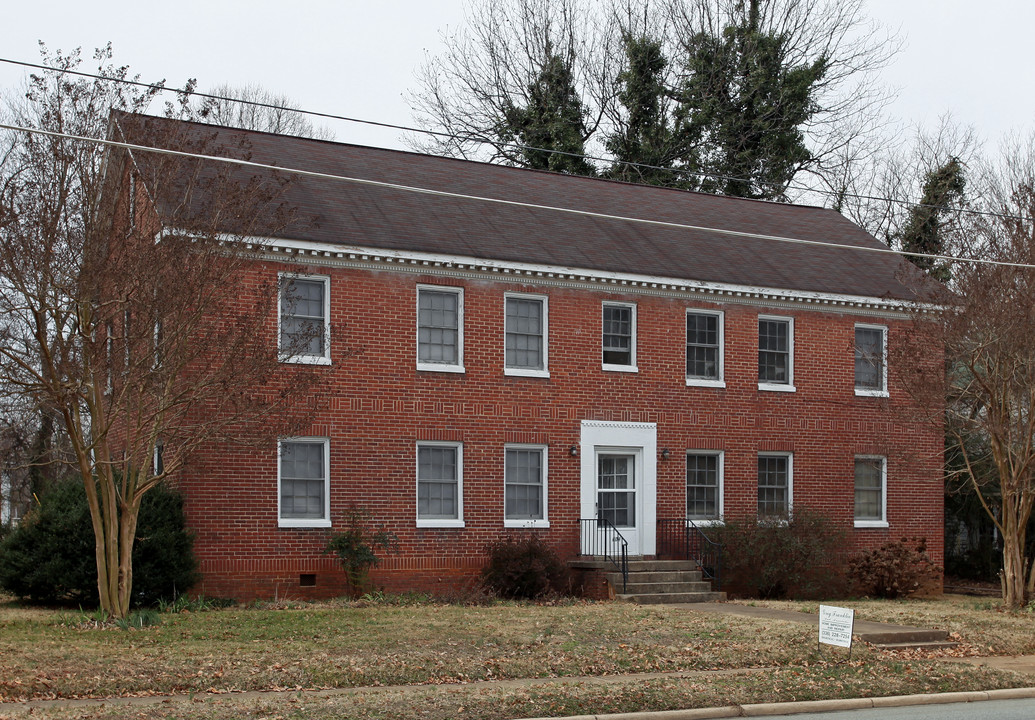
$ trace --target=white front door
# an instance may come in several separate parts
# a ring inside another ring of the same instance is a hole
[[[655,554],[656,527],[656,426],[652,423],[617,423],[597,421],[583,421],[581,437],[581,519],[599,521],[583,523],[583,553],[603,554],[605,548],[613,544],[614,527],[627,542],[629,555]]]

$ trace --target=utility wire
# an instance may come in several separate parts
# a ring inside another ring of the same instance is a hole
[[[764,234],[619,215],[547,205],[438,190],[275,165],[253,161],[149,146],[0,123],[0,129],[97,144],[136,151],[181,157],[279,172],[302,176],[425,195],[554,212],[597,219],[627,222],[665,228],[713,233],[726,236],[838,249],[988,265],[1035,269],[1035,264],[1029,264],[978,258],[962,258],[946,255],[901,251],[881,246],[873,247]]]
[[[52,72],[65,73],[88,78],[131,85],[164,92],[171,92],[213,100],[231,102],[280,111],[287,110],[310,116],[440,137],[456,139],[457,134],[447,132],[383,122],[244,99],[239,99],[192,90],[166,87],[164,81],[148,83],[137,80],[107,76],[66,68],[59,68],[0,57],[0,62]],[[628,161],[506,142],[491,142],[468,132],[460,138],[464,141],[510,148],[523,151],[541,152],[603,163],[617,162],[627,167],[666,172],[676,175],[691,176],[737,182],[751,183],[750,179]],[[825,195],[845,197],[936,210],[948,209],[943,206],[864,194],[812,188],[799,184],[788,183],[788,188]],[[957,208],[956,211],[969,214],[1019,220],[1029,220],[1029,218],[966,208]]]

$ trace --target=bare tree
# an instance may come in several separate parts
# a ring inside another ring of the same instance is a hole
[[[1026,554],[1026,531],[1035,501],[1035,332],[1035,226],[1035,137],[1008,145],[998,162],[986,163],[976,177],[975,208],[990,214],[968,216],[968,222],[959,229],[958,245],[967,247],[969,257],[1020,264],[1025,266],[958,263],[952,268],[951,291],[942,300],[947,309],[937,318],[914,322],[914,333],[897,366],[903,369],[907,386],[932,408],[941,397],[946,399],[945,425],[951,451],[960,458],[961,471],[999,532],[1003,546],[1002,594],[1008,607],[1021,607],[1035,594],[1035,573],[1031,557]],[[920,344],[945,347],[946,367],[921,367],[910,361]]]
[[[556,50],[571,58],[577,92],[584,108],[585,148],[593,155],[671,167],[672,184],[684,186],[688,177],[712,177],[702,188],[714,191],[730,185],[727,175],[766,172],[779,177],[762,182],[766,195],[786,197],[792,180],[806,172],[815,175],[808,188],[832,187],[843,167],[873,152],[872,133],[890,96],[879,84],[877,73],[898,50],[897,39],[864,17],[861,0],[618,0],[596,15],[576,0],[486,0],[469,6],[465,28],[444,38],[445,52],[427,60],[418,77],[419,89],[409,97],[419,125],[441,134],[432,139],[410,138],[414,147],[439,153],[522,165],[521,151],[508,144],[506,107],[529,105],[528,90]],[[762,76],[750,68],[760,43],[768,47],[763,89],[750,89]],[[770,173],[774,156],[787,166]],[[637,146],[646,150],[643,158],[629,155]],[[611,175],[637,177],[616,167]],[[744,43],[729,42],[739,31]]]
[[[432,153],[518,165],[525,165],[523,151],[515,145],[508,118],[515,108],[526,108],[536,103],[532,93],[557,57],[564,61],[582,110],[583,144],[591,140],[600,126],[605,110],[613,100],[619,58],[612,50],[614,33],[594,18],[583,0],[489,0],[467,6],[466,27],[444,38],[445,50],[441,56],[429,56],[417,78],[421,88],[409,97],[419,125],[441,134],[409,138],[414,147]],[[601,147],[591,143],[586,149],[595,153]]]
[[[114,616],[126,615],[132,596],[132,551],[141,499],[148,490],[183,467],[198,444],[223,440],[262,442],[303,417],[308,377],[304,370],[279,372],[277,344],[272,326],[278,294],[276,280],[261,282],[247,273],[256,252],[234,239],[241,236],[271,236],[287,220],[278,204],[284,181],[200,160],[126,149],[107,150],[92,139],[105,138],[198,153],[248,153],[223,132],[218,139],[206,128],[116,111],[143,111],[156,90],[132,90],[116,82],[79,80],[60,71],[31,76],[25,100],[14,111],[16,124],[55,134],[15,132],[3,169],[0,212],[0,384],[33,406],[56,414],[68,438],[73,464],[83,480],[94,531],[100,608]],[[111,47],[97,53],[101,75],[123,79],[127,69],[110,66]],[[69,70],[81,62],[78,52],[46,58],[46,65]]]
[[[254,84],[235,86],[224,84],[211,89],[195,108],[196,119],[216,125],[324,140],[334,140],[334,134],[329,128],[315,124],[303,113],[298,111],[298,106],[285,95],[275,93]]]

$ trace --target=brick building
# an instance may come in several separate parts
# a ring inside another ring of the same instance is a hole
[[[266,448],[208,445],[180,480],[203,574],[200,593],[241,598],[340,595],[343,579],[323,547],[348,505],[362,506],[400,537],[401,549],[374,572],[374,581],[389,589],[445,590],[478,574],[487,542],[507,533],[536,532],[570,558],[585,543],[579,519],[603,517],[621,530],[632,555],[655,555],[659,522],[689,519],[702,526],[722,516],[787,515],[794,506],[810,506],[848,528],[854,549],[907,536],[925,536],[938,562],[942,540],[941,436],[938,428],[910,423],[910,404],[887,358],[907,330],[914,295],[908,265],[895,255],[858,250],[882,245],[833,210],[735,199],[327,142],[248,132],[249,160],[313,172],[292,182],[285,200],[308,220],[277,238],[263,238],[266,259],[252,268],[258,279],[280,278],[280,315],[269,319],[269,342],[287,342],[295,333],[320,328],[306,350],[283,361],[317,366],[322,410],[305,433]]]

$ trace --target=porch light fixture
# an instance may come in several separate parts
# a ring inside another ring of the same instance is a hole
[[[578,457],[578,449],[576,445],[572,445],[569,450],[569,455],[572,457]]]
[[[670,451],[666,446],[661,452],[661,458],[666,461],[670,459],[670,455],[671,455]]]

